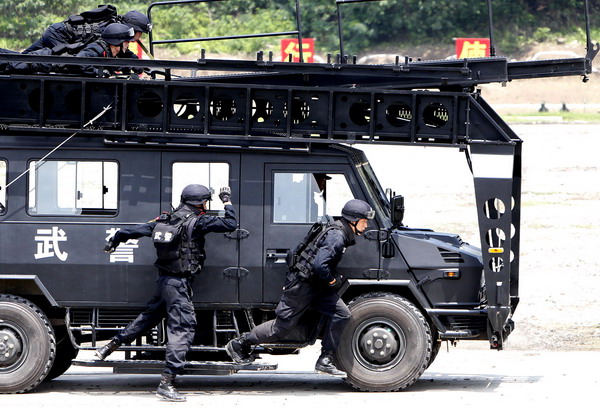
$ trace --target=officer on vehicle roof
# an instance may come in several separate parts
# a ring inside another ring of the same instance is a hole
[[[175,387],[175,378],[183,370],[186,360],[186,355],[194,338],[196,321],[192,299],[192,283],[195,274],[200,272],[205,258],[204,244],[206,234],[210,232],[227,232],[235,230],[237,226],[237,220],[231,200],[231,188],[223,187],[218,195],[225,207],[225,217],[206,215],[207,203],[212,198],[209,189],[200,184],[190,184],[182,190],[180,205],[172,212],[161,216],[147,223],[119,230],[108,242],[104,248],[107,253],[113,252],[119,244],[128,240],[145,236],[152,237],[157,253],[157,260],[155,264],[159,271],[155,292],[144,311],[106,345],[96,350],[97,357],[103,360],[122,344],[129,343],[158,325],[166,316],[168,340],[166,354],[166,363],[156,395],[171,401],[185,401],[185,395],[180,394]]]
[[[121,22],[129,26],[134,29],[135,33],[134,41],[136,42],[140,40],[141,36],[144,34],[149,34],[152,29],[152,25],[149,20],[147,16],[137,11],[133,10],[128,12],[120,18]]]
[[[251,362],[252,345],[281,341],[297,324],[303,314],[311,307],[331,318],[327,326],[323,337],[321,354],[315,366],[315,371],[345,378],[346,373],[336,368],[333,362],[334,354],[338,346],[341,333],[351,317],[349,309],[341,299],[337,292],[344,278],[337,274],[336,268],[347,247],[355,244],[354,235],[361,235],[368,226],[368,220],[374,219],[374,213],[369,204],[361,200],[354,199],[347,202],[342,209],[342,219],[334,222],[316,244],[316,252],[313,259],[312,277],[305,279],[292,266],[286,280],[283,293],[275,312],[276,318],[261,324],[250,331],[230,341],[226,346],[226,351],[233,361],[240,364]]]
[[[111,23],[102,33],[101,38],[89,44],[83,49],[77,53],[77,57],[94,57],[138,59],[136,55],[128,49],[129,43],[134,40],[135,36],[134,29],[125,24],[117,23]],[[127,75],[131,74],[138,75],[143,72],[143,68],[113,67],[105,67],[99,76],[97,66],[66,65],[60,64],[35,63],[16,61],[14,62],[0,63],[0,73],[19,73],[24,74],[40,72],[44,73],[53,72],[62,72],[66,70],[70,73],[82,75],[97,76],[106,77],[114,75],[117,71]],[[45,48],[31,52],[30,54],[41,55],[52,55],[62,51],[56,48],[52,50],[48,48]],[[0,54],[8,53],[11,54],[17,54],[17,52],[0,48]]]
[[[90,44],[78,53],[76,57],[97,57],[120,58],[139,59],[136,55],[128,49],[129,42],[133,41],[135,36],[133,28],[121,23],[112,23],[103,32],[100,39]],[[74,65],[69,67],[69,70],[74,73],[78,73],[86,75],[97,76],[97,66],[80,66]],[[134,69],[130,68],[112,67],[105,67],[102,76],[110,76],[115,74],[115,70],[127,74],[133,72],[137,74],[142,73],[142,69],[138,68]]]
[[[121,22],[129,26],[135,30],[136,34],[134,41],[138,41],[143,33],[150,33],[152,26],[146,15],[134,10],[128,12],[122,16],[117,15],[117,11],[115,7],[111,5],[103,5],[95,9],[83,12],[79,15],[70,16],[69,18],[62,22],[52,24],[46,29],[40,38],[29,47],[22,52],[28,54],[34,51],[44,48],[54,49],[57,48],[65,49],[71,47],[75,47],[75,52],[90,43],[98,39],[104,30],[109,24]],[[55,55],[63,53],[58,51],[54,51]]]

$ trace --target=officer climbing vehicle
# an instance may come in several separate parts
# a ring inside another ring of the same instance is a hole
[[[229,185],[239,224],[234,231],[206,236],[206,262],[195,278],[193,300],[197,317],[196,332],[185,369],[187,374],[231,374],[244,370],[274,370],[264,354],[292,353],[316,342],[328,321],[310,312],[286,341],[258,346],[253,355],[264,357],[246,365],[230,362],[224,347],[232,339],[274,316],[288,268],[286,259],[316,221],[340,218],[342,205],[350,199],[366,200],[376,213],[367,230],[337,266],[346,281],[338,292],[353,313],[335,357],[337,367],[347,372],[346,380],[353,388],[370,391],[397,391],[412,385],[433,361],[443,341],[483,340],[499,351],[514,327],[512,318],[519,301],[519,272],[521,141],[485,100],[477,86],[530,78],[589,75],[599,46],[592,43],[586,17],[587,55],[581,58],[512,62],[501,56],[417,62],[403,56],[391,64],[365,65],[345,55],[340,35],[340,54],[322,63],[278,61],[260,51],[254,60],[209,59],[204,52],[197,61],[127,60],[126,65],[151,73],[145,79],[100,74],[124,66],[123,59],[1,54],[0,61],[99,67],[99,76],[79,76],[62,72],[0,75],[0,303],[0,393],[23,393],[64,373],[72,365],[112,367],[116,373],[160,373],[164,365],[166,334],[164,322],[103,360],[78,358],[81,351],[98,349],[142,311],[154,287],[156,254],[151,240],[128,240],[109,254],[101,250],[118,229],[144,222],[177,205],[184,186],[198,183],[215,190]],[[363,145],[386,145],[402,154],[412,146],[435,146],[463,150],[473,173],[480,241],[477,247],[462,241],[459,235],[403,226],[403,197],[384,192],[365,154],[356,147]],[[296,31],[266,35],[296,36],[302,44],[300,2],[296,0]],[[152,3],[147,10],[148,18],[156,7],[178,7],[190,0]],[[224,206],[212,199],[209,214],[223,216]],[[150,34],[150,50],[162,44],[203,38],[154,41]],[[336,0],[338,8],[359,0]]]

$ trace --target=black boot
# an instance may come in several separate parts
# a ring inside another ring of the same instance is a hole
[[[315,370],[320,373],[327,374],[338,377],[343,378],[347,378],[347,373],[336,368],[333,362],[333,353],[329,351],[322,351],[321,355],[317,361],[315,366]]]
[[[118,348],[121,344],[120,340],[118,338],[114,337],[110,342],[95,351],[95,355],[101,360],[103,360]]]
[[[251,355],[252,349],[251,345],[246,339],[245,335],[240,336],[240,337],[233,339],[227,343],[226,347],[226,351],[229,356],[235,363],[242,364],[250,364],[252,361]]]
[[[175,376],[170,374],[163,373],[157,390],[156,395],[167,401],[180,402],[185,402],[186,400],[185,395],[179,393],[175,386]]]

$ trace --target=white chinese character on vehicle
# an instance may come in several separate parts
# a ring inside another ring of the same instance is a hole
[[[47,258],[55,256],[62,261],[66,261],[68,254],[67,252],[62,252],[59,247],[59,243],[67,241],[66,233],[58,227],[53,227],[50,229],[37,229],[37,234],[34,239],[37,241],[37,251],[34,255],[35,259]]]
[[[120,244],[110,256],[109,260],[111,263],[122,262],[134,263],[134,249],[136,249],[140,246],[138,245],[139,239],[131,239],[126,242]],[[107,234],[106,241],[113,237],[120,228],[112,228],[106,231]]]

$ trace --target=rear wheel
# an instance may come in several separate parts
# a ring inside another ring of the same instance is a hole
[[[421,313],[411,302],[398,295],[378,292],[360,296],[348,304],[352,314],[350,323],[346,327],[335,358],[341,369],[347,372],[348,376],[346,380],[355,388],[366,391],[395,391],[403,389],[414,383],[422,374],[427,367],[432,353],[432,339],[430,327]]]
[[[53,329],[47,317],[35,304],[21,297],[10,295],[0,295],[0,393],[20,393],[28,391],[34,388],[47,376],[55,357],[56,347]]]

